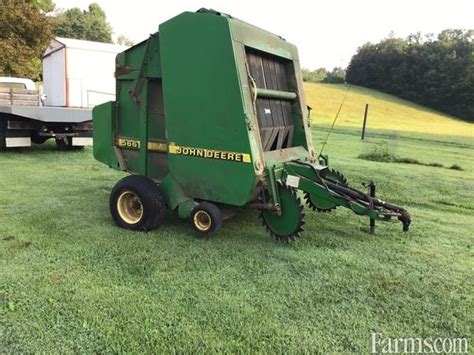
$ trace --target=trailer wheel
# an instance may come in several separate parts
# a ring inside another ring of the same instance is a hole
[[[191,220],[194,230],[199,236],[206,237],[216,234],[222,226],[223,221],[221,212],[217,206],[211,203],[207,202],[202,202],[193,208],[191,215]]]
[[[83,150],[84,148],[84,146],[73,146],[72,139],[71,137],[67,137],[63,138],[56,138],[56,144],[57,150],[62,151],[79,150]]]
[[[31,141],[35,144],[42,144],[46,142],[50,137],[46,137],[40,136],[36,133],[32,133],[31,137]]]
[[[6,119],[4,119],[0,114],[0,150],[2,150],[6,149]]]
[[[166,211],[166,205],[164,197],[157,184],[147,177],[138,175],[131,175],[120,180],[113,189],[110,196],[110,208],[111,214],[116,224],[120,227],[125,229],[146,231],[154,229],[161,225],[164,219]]]
[[[72,145],[72,140],[70,137],[66,137],[64,138],[56,138],[56,144],[57,150],[61,151],[65,151],[72,150],[73,146]]]

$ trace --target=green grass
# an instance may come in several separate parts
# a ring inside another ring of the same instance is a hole
[[[125,231],[114,226],[108,210],[108,195],[115,182],[123,176],[93,160],[90,148],[80,152],[55,152],[52,144],[0,154],[0,352],[100,352],[223,351],[264,352],[369,351],[370,333],[374,331],[393,337],[469,337],[472,346],[474,311],[473,255],[474,199],[474,143],[471,137],[434,136],[371,130],[365,143],[360,141],[358,128],[340,127],[333,134],[326,149],[332,166],[345,173],[353,187],[370,179],[376,180],[378,193],[384,199],[408,207],[413,221],[410,233],[402,233],[401,224],[377,223],[377,236],[368,235],[368,220],[343,209],[320,215],[306,209],[306,230],[301,240],[289,245],[280,244],[271,239],[260,225],[255,211],[248,210],[226,221],[220,233],[209,239],[195,238],[189,223],[170,213],[161,229],[147,233]],[[406,163],[367,161],[356,157],[373,151],[386,141],[389,153],[400,157],[463,167],[460,171]],[[326,131],[316,121],[313,126],[315,146],[319,148]]]

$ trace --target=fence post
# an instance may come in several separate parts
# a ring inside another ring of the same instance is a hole
[[[364,140],[365,136],[366,125],[368,113],[369,104],[366,104],[365,109],[363,124],[361,136],[361,140]]]

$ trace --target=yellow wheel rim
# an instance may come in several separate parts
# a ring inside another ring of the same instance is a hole
[[[194,219],[194,224],[198,230],[202,231],[204,232],[209,230],[212,224],[212,220],[210,216],[206,211],[200,210],[195,213],[194,216],[193,221]]]
[[[136,193],[130,190],[124,190],[120,195],[117,201],[117,209],[118,213],[122,220],[129,224],[136,224],[142,219],[143,215],[143,205],[140,199]]]

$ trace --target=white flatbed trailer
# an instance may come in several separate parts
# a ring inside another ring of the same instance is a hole
[[[50,138],[55,138],[58,148],[62,150],[79,149],[87,145],[92,145],[92,109],[69,108],[38,106],[20,106],[0,106],[0,148],[28,147],[33,143],[41,144]]]
[[[43,61],[43,96],[39,92],[31,80],[22,78],[4,77],[0,76],[0,150],[13,147],[24,147],[29,146],[33,143],[40,144],[50,138],[54,138],[59,149],[72,149],[92,144],[92,107],[98,104],[115,99],[115,81],[114,72],[116,55],[128,47],[109,44],[56,37],[52,40],[44,52]]]

